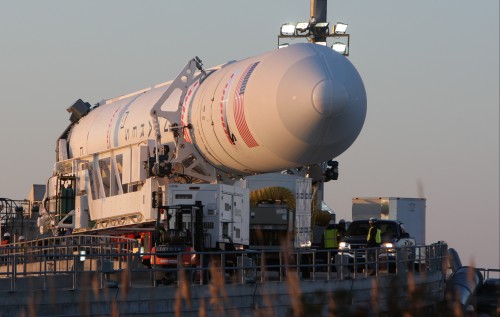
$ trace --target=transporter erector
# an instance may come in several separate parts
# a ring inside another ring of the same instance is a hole
[[[361,131],[366,113],[366,95],[362,79],[350,61],[344,56],[327,47],[309,43],[302,43],[205,70],[198,57],[191,59],[174,80],[119,97],[103,101],[94,106],[79,100],[69,108],[71,123],[57,141],[57,158],[52,176],[48,181],[42,211],[38,222],[42,233],[51,230],[55,233],[66,230],[109,229],[128,226],[141,227],[157,220],[157,205],[168,205],[168,186],[174,184],[233,184],[246,176],[288,170],[323,181],[328,180],[328,170],[332,169],[331,160],[345,151],[355,140]]]

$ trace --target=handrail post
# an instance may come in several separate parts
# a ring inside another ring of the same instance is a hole
[[[344,261],[344,252],[342,252],[342,254],[340,256],[340,280],[344,280],[344,270],[347,269],[343,266],[345,266]],[[337,276],[338,278],[338,274],[339,266],[336,265],[337,271]],[[347,267],[348,272],[349,272],[349,268]],[[350,261],[348,260],[347,260],[348,262]]]
[[[264,253],[264,250],[260,250],[260,255],[261,277],[261,283],[265,282],[264,281],[265,275],[266,273]]]
[[[287,270],[289,268],[283,268],[282,258],[282,254],[283,254],[282,250],[280,248],[279,255],[279,281],[282,282],[282,277],[283,271],[282,271],[283,269]]]
[[[312,275],[312,280],[315,281],[316,279],[315,280],[316,264],[316,253],[314,250],[312,253],[312,264],[311,262],[313,274]]]
[[[177,253],[177,280],[177,286],[179,286],[181,285],[180,280],[181,274],[180,272],[182,268],[182,253]]]
[[[23,262],[23,273],[26,274],[27,272],[27,251],[26,247],[22,247],[23,257],[22,256]]]
[[[121,271],[122,267],[122,259],[123,261],[122,257],[125,251],[124,252],[123,243],[122,241],[117,242],[119,243],[119,251],[118,249],[119,257],[118,255],[119,263],[119,268]]]
[[[76,290],[77,288],[77,257],[79,256],[79,252],[76,253],[78,254],[74,254],[73,257],[73,286],[72,290]]]
[[[13,258],[12,275],[12,279],[11,290],[14,291],[16,290],[16,286],[17,272],[17,259],[15,251],[13,254]]]
[[[43,282],[44,286],[43,288],[45,292],[47,289],[47,259],[46,255],[42,253],[44,264],[44,277]]]
[[[224,281],[225,284],[225,279],[226,265],[226,261],[225,252],[220,252],[221,259],[220,257],[221,263],[221,270],[222,278]]]
[[[357,250],[354,251],[353,268],[353,279],[356,279],[357,275],[357,259],[359,253],[361,253]]]
[[[157,286],[156,277],[156,267],[157,269],[155,253],[152,252],[152,250],[149,251],[150,256],[150,260],[151,259],[153,263],[152,264],[152,275],[151,275],[153,279],[153,286],[155,287]]]
[[[132,262],[133,260],[132,253],[129,252],[127,255],[127,283],[129,288],[133,287],[132,286]]]
[[[326,266],[327,264],[327,281],[330,281],[331,267],[331,252],[329,249],[327,252]]]
[[[55,240],[52,241],[54,241],[53,248],[53,268],[55,274],[57,272],[57,268],[56,253]]]

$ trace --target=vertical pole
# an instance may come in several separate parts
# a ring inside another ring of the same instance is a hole
[[[264,255],[264,250],[261,250],[260,253],[260,259],[261,273],[261,277],[260,282],[262,283],[264,282],[266,278],[265,274],[266,274],[265,262]],[[281,265],[280,267],[280,275],[281,273]]]
[[[132,262],[133,260],[132,253],[128,252],[127,257],[127,282],[128,288],[131,288],[132,286]]]
[[[17,261],[16,254],[14,251],[12,259],[13,262],[12,265],[12,272],[11,287],[11,291],[15,291],[16,289],[17,270]]]
[[[311,17],[315,16],[316,10],[315,12],[316,6],[316,2],[315,0],[311,0],[310,3],[310,17]]]
[[[99,247],[99,253],[97,259],[98,257],[98,265],[97,269],[98,277],[100,282],[99,284],[99,288],[103,290],[105,282],[104,279],[103,269],[104,253],[103,247],[102,243]]]
[[[312,265],[312,269],[313,273],[312,276],[312,280],[315,281],[316,265],[316,256],[315,258],[316,254],[314,250],[312,253],[312,263],[309,264]]]
[[[312,19],[316,14],[316,0],[311,0],[310,3],[310,18]],[[313,35],[310,39],[311,44],[316,42],[316,39]]]
[[[47,289],[47,258],[45,254],[43,254],[44,268],[43,272],[44,276],[43,281],[44,286],[43,289],[45,292]]]
[[[282,254],[282,250],[280,250],[279,253],[279,272],[280,278],[279,276],[279,281],[282,282],[283,272],[284,269],[288,270],[287,269],[289,268],[283,268]],[[287,273],[288,275],[288,272]]]
[[[26,274],[27,272],[27,246],[22,246],[21,249],[23,255],[22,257],[23,269],[23,273]]]
[[[327,22],[327,0],[311,0],[310,3],[310,14],[311,18],[314,17],[316,21],[316,23]],[[326,37],[321,37],[313,35],[314,36],[310,38],[312,43],[320,42],[324,42],[326,41]]]
[[[183,269],[182,264],[182,255],[183,254],[179,253],[177,255],[177,265],[176,274],[177,286],[180,287],[181,285],[181,270]]]
[[[327,281],[331,280],[330,279],[331,267],[331,253],[329,249],[327,252],[326,258],[327,257],[326,261],[327,269]]]
[[[73,255],[73,286],[72,290],[76,290],[77,288],[77,282],[78,284],[77,275],[77,268],[79,257],[79,252]]]
[[[314,1],[314,15],[311,15],[315,17],[317,22],[327,22],[327,0],[312,0],[313,3]]]
[[[200,255],[200,262],[199,266],[200,268],[199,272],[200,276],[200,285],[203,285],[205,281],[204,280],[205,273],[204,260],[204,255],[202,252]]]

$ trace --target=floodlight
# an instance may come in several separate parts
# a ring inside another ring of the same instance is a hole
[[[296,24],[296,28],[297,34],[304,35],[308,34],[309,32],[309,23],[307,22],[300,22]]]
[[[321,22],[315,24],[313,29],[313,33],[317,36],[323,36],[328,35],[329,31],[329,23],[327,22]]]
[[[346,24],[339,22],[335,25],[334,33],[337,34],[345,34],[347,28],[347,24]]]
[[[289,46],[289,44],[287,43],[283,43],[285,44],[280,44],[278,47],[278,49],[284,48]]]
[[[291,24],[283,24],[280,31],[281,35],[290,36],[294,35],[295,33],[295,25]]]
[[[347,46],[346,44],[339,42],[337,42],[332,45],[332,49],[342,54],[346,54]]]

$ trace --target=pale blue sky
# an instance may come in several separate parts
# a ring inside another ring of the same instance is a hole
[[[380,0],[339,1],[329,0],[328,21],[348,23],[351,36],[351,60],[363,77],[368,97],[368,112],[364,128],[355,144],[340,157],[340,180],[327,184],[327,202],[336,212],[339,218],[350,219],[351,197],[388,196],[415,197],[419,195],[419,181],[427,202],[427,242],[445,241],[458,251],[464,264],[474,260],[477,266],[500,268],[499,167],[499,0],[467,1],[463,0],[423,1]],[[55,141],[69,123],[66,108],[79,98],[93,103],[172,79],[190,58],[198,55],[208,67],[275,49],[281,23],[306,21],[309,15],[309,0],[238,1],[220,0],[184,1],[0,1],[0,94],[2,98],[0,109],[0,178],[0,197],[24,199],[32,183],[44,183],[51,173],[55,157]]]

